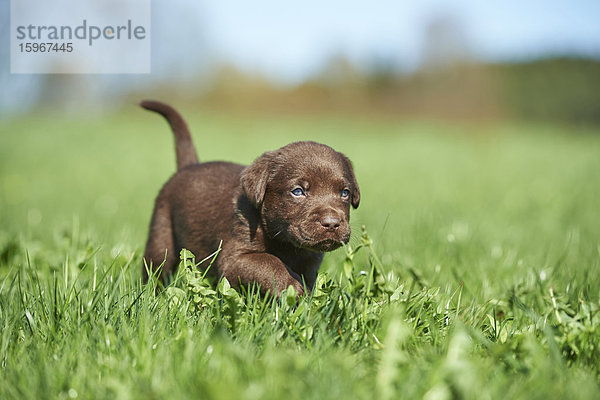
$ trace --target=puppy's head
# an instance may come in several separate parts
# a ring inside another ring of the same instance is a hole
[[[348,242],[350,235],[349,214],[350,206],[357,208],[360,201],[360,192],[351,163],[347,157],[325,145],[312,142],[295,142],[274,151],[265,153],[243,171],[241,181],[244,192],[250,201],[261,213],[263,227],[272,239],[288,242],[297,247],[318,251],[331,251]]]

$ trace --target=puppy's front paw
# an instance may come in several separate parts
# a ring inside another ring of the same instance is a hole
[[[293,287],[297,294],[297,297],[304,295],[305,291],[308,292],[308,289],[305,289],[304,284],[303,286],[300,282],[293,278],[291,278],[287,283],[283,289],[279,290],[278,295],[280,295],[282,290],[287,288],[291,286],[292,287]]]
[[[302,277],[286,267],[280,259],[268,253],[249,253],[232,258],[223,260],[222,274],[231,282],[238,282],[243,285],[254,284],[259,284],[261,293],[265,294],[268,292],[279,297],[284,290],[291,286],[294,288],[298,296],[303,295],[307,291],[302,283]]]

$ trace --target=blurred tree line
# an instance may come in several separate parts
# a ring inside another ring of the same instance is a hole
[[[600,124],[600,62],[594,60],[566,58],[555,58],[526,63],[499,65],[491,67],[491,72],[497,74],[502,83],[502,100],[505,106],[514,116],[525,119],[560,121],[576,123]]]
[[[197,95],[196,100],[206,106],[277,112],[341,112],[439,118],[484,120],[509,118],[514,119],[592,125],[600,125],[600,61],[580,58],[551,58],[518,63],[485,64],[473,62],[462,62],[435,68],[423,68],[409,75],[399,73],[393,66],[384,63],[366,73],[359,70],[344,58],[338,57],[330,60],[318,75],[295,87],[279,87],[263,77],[244,74],[232,67],[222,67],[214,77],[208,90]]]
[[[278,85],[264,76],[243,72],[230,65],[216,67],[210,77],[187,81],[185,85],[175,84],[167,80],[134,88],[124,93],[110,91],[110,105],[137,103],[141,98],[153,97],[173,102],[192,104],[197,107],[226,111],[278,113],[345,113],[408,118],[412,117],[479,121],[509,119],[588,125],[600,125],[600,61],[580,58],[550,58],[526,62],[487,64],[464,60],[447,65],[425,66],[410,74],[402,73],[391,63],[380,62],[365,72],[342,57],[334,57],[327,62],[319,73],[302,83],[294,86]],[[102,103],[102,94],[89,89],[97,86],[91,77],[83,75],[44,75],[38,106],[44,108],[65,105],[85,105],[84,93],[96,104]]]

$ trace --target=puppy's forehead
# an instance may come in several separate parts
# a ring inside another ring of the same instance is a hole
[[[279,149],[281,160],[280,171],[290,178],[303,179],[314,182],[338,180],[345,181],[346,169],[341,155],[330,147],[325,145],[313,142],[296,142]]]

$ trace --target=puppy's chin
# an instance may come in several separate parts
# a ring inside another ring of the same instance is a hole
[[[287,235],[286,234],[288,241],[296,247],[311,250],[317,252],[326,252],[333,251],[349,241],[349,235],[339,235],[332,233],[320,235],[322,237],[314,237],[299,230],[294,229],[290,229]]]
[[[327,239],[319,242],[315,242],[308,244],[305,248],[315,251],[320,252],[327,252],[332,251],[340,247],[341,247],[344,242],[338,241],[336,241],[332,239]]]

